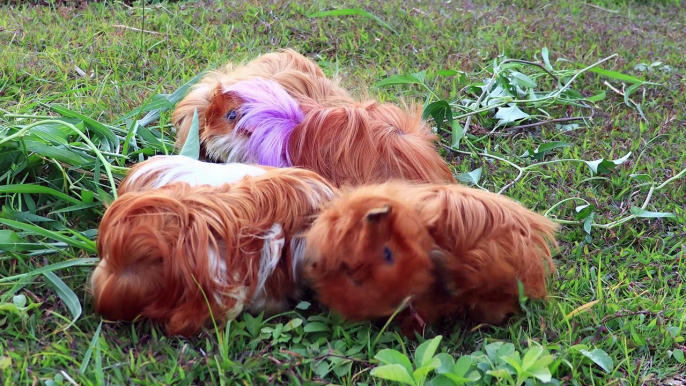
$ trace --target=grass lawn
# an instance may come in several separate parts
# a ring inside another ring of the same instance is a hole
[[[682,1],[561,1],[415,0],[317,2],[207,0],[150,4],[114,2],[0,6],[0,364],[2,385],[263,384],[394,384],[388,378],[419,385],[502,384],[632,385],[684,384],[685,359],[686,187],[686,4]],[[158,327],[146,323],[114,324],[93,313],[86,283],[97,257],[94,241],[99,219],[126,167],[153,154],[172,153],[171,110],[185,84],[203,70],[230,61],[248,59],[280,47],[291,47],[316,60],[329,76],[340,75],[348,89],[383,100],[418,100],[444,135],[442,150],[463,182],[505,194],[563,223],[557,278],[550,283],[551,302],[526,302],[527,313],[498,328],[454,323],[431,328],[415,342],[405,339],[393,325],[348,324],[310,302],[273,319],[244,315],[217,331],[209,330],[191,339],[167,338]],[[307,17],[319,11],[358,7],[374,14],[379,20],[362,15]],[[410,374],[405,366],[424,368]]]

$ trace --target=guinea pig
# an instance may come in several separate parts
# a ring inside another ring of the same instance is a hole
[[[253,176],[248,174],[234,183],[192,185],[187,182],[175,182],[149,189],[145,181],[155,182],[155,174],[143,173],[141,179],[131,181],[130,188],[109,205],[98,229],[97,246],[100,260],[90,280],[96,312],[111,320],[132,320],[139,317],[163,324],[169,335],[193,335],[213,319],[220,323],[234,318],[243,311],[271,314],[282,312],[299,297],[299,273],[304,251],[302,234],[308,227],[321,206],[336,194],[336,189],[327,181],[311,171],[292,168],[277,168]],[[149,164],[163,166],[165,159],[158,160]]]
[[[200,139],[209,158],[227,162],[244,162],[276,167],[300,167],[315,171],[338,186],[384,182],[393,179],[421,182],[455,182],[452,172],[435,148],[436,137],[421,116],[418,108],[404,109],[389,103],[379,103],[374,101],[334,103],[325,106],[312,101],[298,103],[276,82],[259,78],[221,87],[204,113],[205,126],[200,133]]]
[[[307,232],[305,274],[317,297],[324,304],[350,320],[368,320],[389,316],[410,296],[410,310],[401,314],[401,323],[406,334],[445,317],[464,316],[480,323],[500,324],[519,311],[519,281],[523,284],[525,295],[539,300],[547,296],[546,277],[555,270],[549,244],[556,246],[555,235],[557,224],[504,196],[455,184],[415,184],[399,181],[364,186],[349,190],[328,203]]]
[[[190,91],[177,105],[172,115],[172,124],[177,130],[176,148],[181,149],[186,141],[192,122],[194,111],[198,111],[201,136],[206,125],[206,116],[205,111],[214,100],[217,91],[247,80],[253,80],[257,78],[271,80],[280,85],[295,101],[310,100],[323,104],[338,100],[349,100],[350,96],[347,90],[339,86],[339,79],[326,77],[322,70],[314,61],[291,49],[284,49],[257,56],[253,60],[243,63],[228,63],[220,68],[209,72],[196,84],[192,86]],[[201,146],[201,155],[206,156],[206,146]],[[214,153],[211,158],[222,158],[222,154]]]

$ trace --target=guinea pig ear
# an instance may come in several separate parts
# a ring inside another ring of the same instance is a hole
[[[376,208],[372,209],[368,211],[365,217],[366,221],[370,223],[375,223],[380,221],[386,218],[391,214],[392,210],[392,205],[385,205],[384,207]]]
[[[442,264],[445,260],[445,256],[444,252],[438,249],[434,249],[429,252],[429,258],[436,264]]]

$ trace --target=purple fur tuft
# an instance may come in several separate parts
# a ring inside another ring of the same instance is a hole
[[[259,164],[278,167],[287,167],[292,166],[287,150],[289,137],[296,126],[302,122],[304,114],[297,102],[276,82],[259,78],[253,80],[238,82],[223,89],[224,93],[235,92],[244,102],[240,110],[240,117],[233,133],[249,132],[248,151],[255,158]]]

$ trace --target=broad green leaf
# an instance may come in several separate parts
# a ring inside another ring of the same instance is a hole
[[[543,353],[543,348],[539,346],[531,346],[524,355],[522,359],[522,370],[526,371],[534,365],[537,360]]]
[[[439,335],[434,338],[426,341],[417,347],[415,354],[414,362],[416,369],[427,365],[432,359],[442,339],[442,335]]]
[[[451,147],[455,149],[458,149],[460,145],[460,142],[464,135],[464,127],[458,122],[454,120],[451,123]]]
[[[456,375],[452,373],[446,373],[440,375],[449,379],[453,382],[453,385],[462,385],[473,381],[472,379],[465,377]]]
[[[12,302],[14,305],[20,308],[24,308],[26,305],[26,296],[22,294],[20,294],[13,297]]]
[[[592,226],[595,216],[595,212],[591,212],[588,216],[584,218],[583,222],[583,226],[584,230],[588,235],[589,233],[590,235]]]
[[[0,186],[0,193],[22,193],[45,194],[51,195],[56,197],[64,201],[69,202],[73,204],[81,204],[81,201],[54,189],[43,186],[30,184],[16,184],[12,185],[8,185]]]
[[[651,182],[653,181],[651,176],[648,174],[630,174],[629,177],[638,181],[645,182]]]
[[[575,217],[576,220],[581,220],[585,218],[593,212],[595,208],[595,205],[589,204],[584,204],[586,205],[581,205],[576,207],[575,210],[577,213]]]
[[[606,93],[605,91],[601,91],[601,92],[597,94],[587,98],[585,99],[591,102],[597,102],[605,99],[606,97]]]
[[[300,318],[294,318],[284,325],[282,332],[288,332],[296,328],[301,326],[303,324],[303,320]]]
[[[427,386],[458,386],[463,384],[467,382],[460,382],[453,380],[455,379],[449,378],[446,373],[446,375],[438,375],[425,383],[424,385]]]
[[[199,121],[197,107],[194,111],[192,121],[188,135],[184,144],[179,154],[182,155],[187,156],[196,160],[199,159],[200,152],[199,133]]]
[[[374,358],[387,365],[392,364],[398,364],[402,366],[407,370],[408,374],[413,372],[412,365],[408,357],[401,353],[396,350],[388,349],[383,349],[376,354]]]
[[[373,87],[381,87],[390,85],[407,84],[422,84],[423,80],[416,74],[409,74],[405,75],[394,75],[380,81]]]
[[[549,58],[549,53],[547,47],[543,47],[541,51],[542,56],[544,63],[544,67],[548,70],[552,71],[554,69],[553,68],[550,63]]]
[[[473,360],[471,356],[465,355],[458,359],[452,369],[452,373],[460,377],[464,377],[467,373],[473,364]]]
[[[304,326],[304,332],[315,332],[330,331],[330,328],[326,325],[322,323],[318,322],[310,322]]]
[[[402,365],[398,364],[393,364],[389,365],[385,365],[377,367],[371,370],[370,375],[378,378],[410,385],[416,385],[415,381],[412,375],[406,371],[406,370]]]
[[[75,323],[82,314],[82,307],[78,298],[74,292],[57,276],[53,272],[49,271],[50,272],[44,272],[43,274],[47,281],[53,288],[62,301],[67,307],[73,318],[71,322],[63,329],[65,330]]]
[[[520,120],[527,119],[531,116],[529,114],[525,113],[518,108],[516,104],[510,104],[509,107],[500,107],[495,115],[495,118],[499,119],[497,126],[503,126]]]
[[[312,18],[316,17],[337,16],[363,16],[374,20],[383,26],[398,34],[398,32],[389,25],[376,16],[364,10],[357,8],[351,9],[340,9],[327,11],[317,12],[307,16]]]
[[[511,382],[512,378],[512,376],[508,370],[506,369],[499,369],[495,370],[492,370],[486,371],[486,374],[490,375],[498,379],[505,379]],[[505,384],[504,382],[500,382],[497,384]]]
[[[457,179],[461,182],[471,185],[478,185],[480,179],[482,174],[482,168],[478,168],[468,173],[462,173],[456,176]]]
[[[500,357],[516,355],[518,359],[519,358],[519,354],[516,350],[514,344],[510,343],[505,343],[497,349],[496,353],[497,357]]]
[[[343,362],[333,367],[333,371],[338,377],[342,377],[350,374],[353,362],[351,361],[347,361],[343,360]]]
[[[548,354],[549,355],[544,355],[537,360],[532,367],[533,368],[547,367],[548,365],[554,361],[554,357],[553,356]]]
[[[476,369],[468,374],[468,379],[470,379],[470,381],[475,382],[481,379],[481,375]]]
[[[542,382],[547,383],[551,381],[552,377],[552,375],[550,371],[547,367],[536,367],[538,368],[533,368],[528,370],[529,373],[533,376],[538,379]]]
[[[543,143],[536,149],[532,155],[533,159],[539,160],[543,159],[544,155],[552,150],[560,148],[565,148],[572,147],[571,143],[559,141],[553,141],[551,142]]]
[[[85,189],[81,191],[81,199],[84,204],[89,204],[93,203],[94,194],[92,191]]]
[[[443,373],[452,372],[453,370],[453,366],[455,365],[455,361],[451,354],[445,353],[439,353],[434,357],[439,359],[441,363],[441,364],[438,369],[436,369],[437,373],[441,374]]]
[[[603,158],[597,160],[591,161],[584,161],[588,166],[591,170],[593,175],[600,174],[606,174],[614,169],[616,165],[614,162],[606,160]]]
[[[569,123],[571,124],[566,124],[562,125],[558,124],[555,125],[558,130],[565,132],[570,131],[576,130],[581,126],[577,123]]]
[[[607,373],[611,372],[613,368],[613,360],[608,355],[605,351],[596,348],[592,351],[588,351],[584,349],[580,350],[582,354],[590,359],[600,367]]]
[[[618,159],[610,161],[612,162],[616,165],[619,165],[625,163],[628,159],[632,153],[631,151],[624,156]]]
[[[437,70],[437,75],[449,77],[447,76],[453,76],[461,72],[453,70],[439,70],[438,72]]]
[[[672,352],[672,356],[676,359],[679,364],[684,363],[685,359],[684,355],[684,351],[681,349],[676,349]]]
[[[298,303],[295,308],[297,309],[306,310],[311,306],[311,303],[310,303],[306,301],[302,301]]]
[[[504,361],[514,368],[517,373],[522,373],[522,367],[521,360],[518,355],[516,356],[509,356],[501,357]]]
[[[413,376],[416,383],[421,384],[425,380],[429,373],[435,370],[441,366],[441,361],[437,358],[433,357],[427,364],[419,368],[414,371]]]
[[[444,100],[440,100],[434,102],[430,104],[425,108],[423,113],[422,118],[426,120],[430,116],[435,120],[436,125],[439,130],[446,119],[450,125],[452,123],[453,119],[451,108],[448,102]]]
[[[84,374],[89,364],[94,348],[98,345],[98,341],[101,330],[102,324],[102,320],[101,320],[92,338],[88,348],[84,354],[81,365],[79,368],[79,373]]]
[[[677,216],[673,213],[663,212],[657,212],[647,211],[641,208],[636,206],[632,206],[630,210],[632,214],[636,215],[636,217],[643,218],[673,218]]]
[[[13,231],[12,230],[0,229],[0,246],[4,244],[10,244],[21,243],[26,242],[26,240],[22,238]]]
[[[320,361],[315,367],[314,373],[315,372],[319,377],[325,377],[331,370],[330,363],[326,361]]]
[[[680,328],[677,326],[670,326],[666,328],[666,330],[672,338],[676,338],[679,334],[680,332]]]
[[[512,83],[519,86],[523,88],[535,88],[537,85],[535,81],[528,76],[522,73],[515,71],[514,70],[511,74],[512,78]]]
[[[0,371],[4,371],[11,367],[12,361],[11,357],[7,356],[4,356],[0,357]]]
[[[0,283],[7,282],[11,282],[27,277],[31,277],[36,276],[42,274],[46,272],[52,272],[56,270],[72,267],[79,266],[94,266],[100,260],[97,258],[80,258],[60,262],[37,268],[25,273],[20,274],[7,277],[0,277]]]

